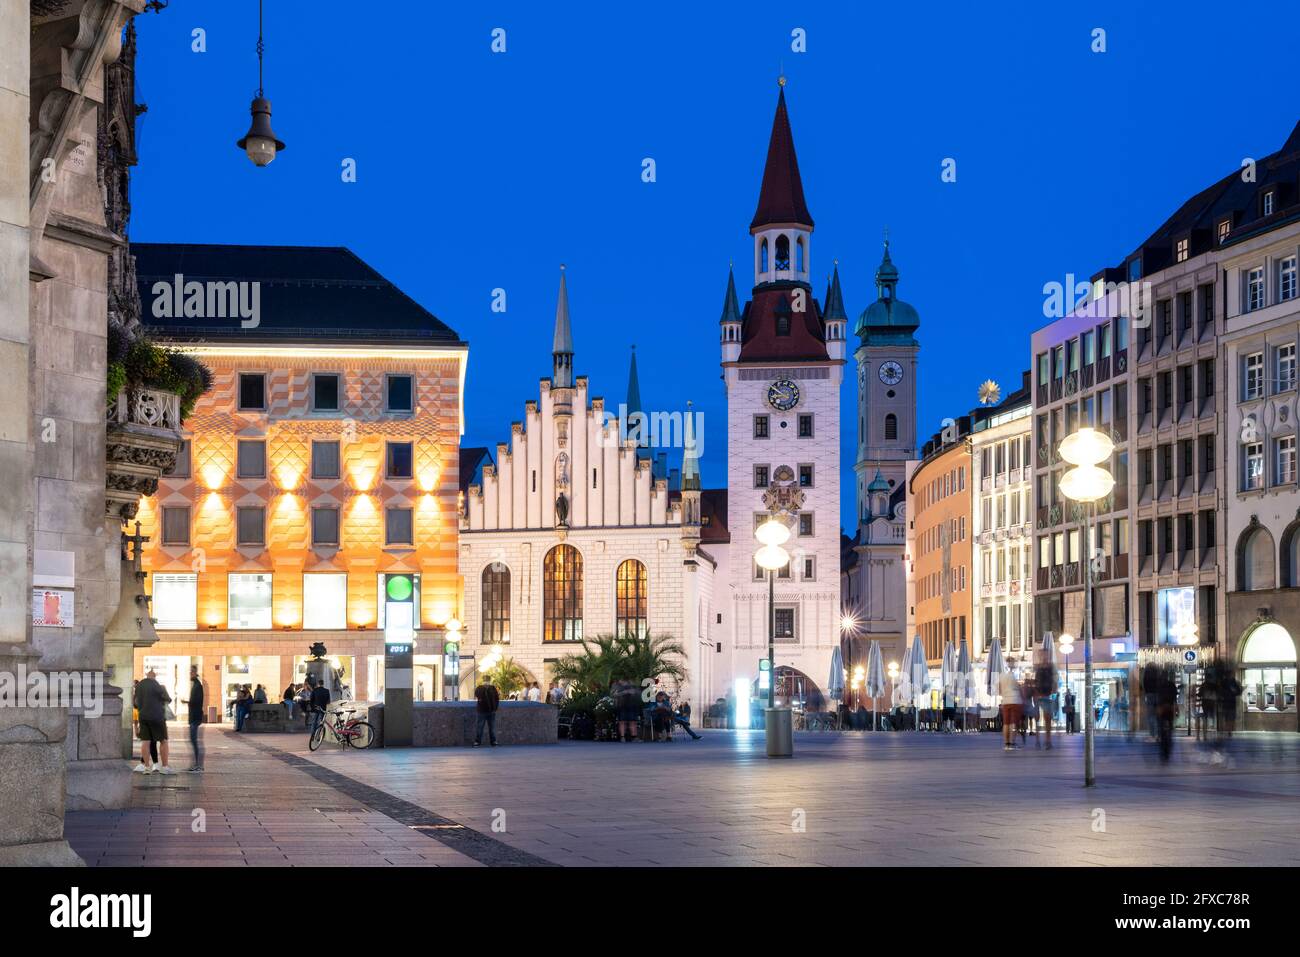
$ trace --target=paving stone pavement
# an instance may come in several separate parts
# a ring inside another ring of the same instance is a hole
[[[793,760],[767,760],[761,732],[706,732],[703,741],[675,740],[672,744],[563,742],[543,747],[345,751],[329,746],[312,755],[303,735],[240,735],[208,728],[210,774],[139,777],[132,811],[70,813],[69,841],[91,864],[404,864],[715,865],[1027,865],[1291,866],[1300,856],[1300,740],[1238,735],[1231,766],[1208,764],[1195,742],[1179,738],[1171,764],[1160,765],[1151,745],[1138,738],[1100,736],[1097,747],[1097,788],[1082,788],[1082,736],[1056,737],[1056,749],[1004,752],[993,734],[950,735],[869,733],[796,734]],[[189,834],[190,810],[198,806],[208,813],[208,834]]]

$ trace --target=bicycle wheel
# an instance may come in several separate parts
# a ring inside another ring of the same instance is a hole
[[[309,741],[309,749],[313,752],[319,748],[324,739],[326,726],[323,720],[313,731]]]
[[[365,749],[371,746],[375,737],[375,731],[372,725],[364,721],[358,721],[352,725],[353,733],[349,736],[348,741],[351,747]]]

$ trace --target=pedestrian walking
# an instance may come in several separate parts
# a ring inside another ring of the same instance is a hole
[[[1149,661],[1144,667],[1141,674],[1141,689],[1143,696],[1144,714],[1149,741],[1155,742],[1158,736],[1157,693],[1160,682],[1161,671],[1158,665],[1153,661]]]
[[[1005,752],[1014,750],[1013,736],[1020,723],[1023,700],[1019,683],[1011,671],[1007,670],[999,676],[999,689],[1001,701],[1002,725]],[[1014,660],[1008,660],[1008,668],[1014,667]]]
[[[1052,748],[1051,734],[1055,716],[1057,681],[1056,670],[1045,647],[1037,652],[1035,666],[1035,701],[1038,707],[1042,736],[1047,750]]]
[[[1066,733],[1071,734],[1075,733],[1076,709],[1076,697],[1072,691],[1067,689],[1064,696],[1064,709],[1066,728]]]
[[[167,738],[166,709],[171,697],[157,680],[155,670],[151,667],[136,687],[135,705],[139,710],[139,734],[142,742],[141,761],[133,770],[138,773],[150,773],[155,771],[165,774],[176,773],[169,767],[169,750]],[[161,759],[161,765],[154,764],[150,757],[149,742],[156,742]]]
[[[189,735],[193,754],[193,765],[188,769],[192,772],[201,774],[204,770],[204,761],[201,743],[201,731],[200,727],[204,720],[204,689],[197,665],[192,665],[190,669],[190,686],[187,704],[188,708]]]
[[[1167,667],[1159,670],[1155,690],[1158,746],[1161,761],[1166,763],[1170,759],[1173,741],[1173,728],[1177,713],[1178,690],[1173,675],[1172,668]]]
[[[476,735],[473,747],[480,747],[485,724],[488,728],[490,745],[495,748],[498,743],[495,729],[496,718],[500,703],[500,696],[497,688],[485,677],[475,689],[476,709]]]

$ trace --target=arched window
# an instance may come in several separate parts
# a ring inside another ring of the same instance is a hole
[[[897,421],[896,414],[890,413],[885,416],[884,431],[886,440],[897,440],[898,436]]]
[[[508,566],[499,562],[493,562],[483,570],[481,585],[482,615],[482,644],[510,643],[510,572]]]
[[[620,564],[617,571],[616,592],[616,636],[645,637],[648,633],[648,577],[645,565],[638,560],[628,559]]]
[[[760,273],[766,274],[769,270],[769,250],[768,241],[765,237],[761,242],[760,247]]]
[[[1281,562],[1280,573],[1280,587],[1300,587],[1300,518],[1288,525],[1281,538],[1280,555]]]
[[[778,271],[788,271],[790,268],[790,243],[789,238],[783,234],[777,237],[775,248],[775,269]]]
[[[796,264],[797,272],[802,273],[806,271],[805,260],[805,243],[804,239],[801,235],[796,242]]]
[[[1277,622],[1265,622],[1255,626],[1245,638],[1240,655],[1241,680],[1247,712],[1295,712],[1296,659],[1296,646],[1289,632]]]
[[[1271,534],[1262,526],[1256,524],[1246,530],[1239,541],[1237,558],[1238,590],[1244,591],[1267,590],[1275,587],[1275,559],[1274,544]]]
[[[544,641],[576,641],[582,639],[582,557],[574,546],[561,544],[551,549],[544,558]]]

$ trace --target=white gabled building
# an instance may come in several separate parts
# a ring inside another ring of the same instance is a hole
[[[674,433],[659,439],[684,448],[681,478],[668,474],[665,452],[654,458],[637,441],[638,425],[648,428],[652,419],[641,408],[633,359],[625,422],[606,411],[605,400],[590,393],[587,377],[573,375],[574,352],[565,275],[561,274],[550,379],[541,379],[539,399],[526,402],[524,421],[512,423],[510,442],[497,445],[495,462],[483,465],[481,479],[466,488],[460,523],[459,568],[464,590],[460,683],[462,697],[476,680],[475,663],[493,650],[524,667],[546,690],[554,660],[580,649],[582,638],[621,633],[671,635],[690,649],[687,686],[680,692],[697,709],[706,701],[696,689],[707,688],[718,638],[712,600],[718,556],[710,553],[709,544],[725,544],[725,503],[718,521],[717,504],[726,495],[701,491],[690,413],[655,414],[653,424]]]

